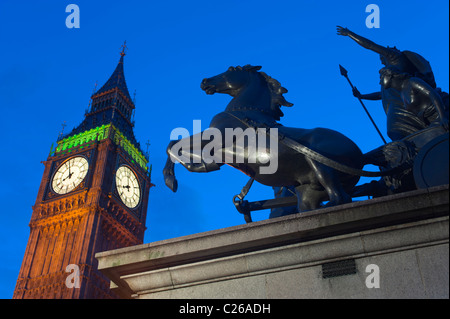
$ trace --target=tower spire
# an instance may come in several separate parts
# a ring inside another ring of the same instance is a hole
[[[74,135],[87,130],[103,125],[112,124],[124,134],[130,142],[138,148],[140,147],[134,136],[133,130],[134,122],[133,120],[135,107],[134,102],[130,95],[125,79],[124,66],[124,58],[127,49],[126,40],[121,46],[120,59],[114,71],[104,85],[92,94],[90,108],[86,114],[82,123],[72,131],[69,135]]]
[[[115,88],[119,88],[125,96],[125,97],[132,101],[127,86],[125,79],[124,70],[124,57],[126,54],[125,52],[127,48],[125,40],[124,44],[121,46],[122,50],[120,53],[120,58],[119,62],[114,71],[108,80],[93,96],[97,96],[107,91],[111,90]]]

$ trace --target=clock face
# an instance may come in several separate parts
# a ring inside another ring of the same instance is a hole
[[[131,208],[135,208],[139,204],[140,198],[140,188],[138,180],[135,174],[131,169],[126,166],[121,166],[116,173],[116,187],[119,194],[120,198],[127,207]]]
[[[87,159],[83,157],[79,156],[78,157],[74,157],[65,162],[59,167],[54,176],[52,182],[52,190],[58,194],[66,194],[73,190],[83,181],[87,174],[89,166]]]

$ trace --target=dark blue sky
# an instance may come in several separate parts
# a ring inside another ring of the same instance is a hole
[[[119,1],[55,0],[33,1],[1,0],[0,5],[0,99],[2,140],[0,190],[2,222],[0,228],[0,298],[11,298],[29,235],[28,225],[44,167],[41,162],[47,158],[51,145],[56,142],[63,121],[67,121],[66,133],[81,122],[95,83],[102,86],[116,67],[123,42],[127,40],[128,50],[125,59],[125,73],[129,91],[136,92],[135,135],[143,146],[150,139],[150,161],[153,166],[152,182],[157,186],[151,190],[147,221],[146,243],[245,223],[242,215],[238,214],[231,201],[249,178],[229,166],[210,174],[191,174],[180,166],[175,167],[180,189],[175,195],[164,184],[161,172],[166,159],[165,150],[171,131],[177,127],[184,127],[192,131],[192,120],[201,120],[204,130],[213,116],[224,109],[231,97],[223,95],[207,96],[200,88],[201,80],[225,71],[230,66],[250,64],[263,66],[262,71],[281,82],[289,91],[284,97],[295,106],[283,109],[285,116],[281,121],[283,125],[303,128],[322,127],[334,129],[348,135],[365,153],[379,146],[382,142],[357,100],[353,97],[347,81],[339,74],[339,63],[346,67],[353,82],[364,94],[379,90],[378,70],[381,66],[378,55],[360,47],[348,38],[336,35],[336,25],[342,25],[380,44],[418,52],[431,62],[438,86],[449,92],[449,5],[447,0],[423,1],[419,0],[405,1],[352,0],[348,1],[265,0],[193,1]],[[80,7],[80,29],[68,29],[65,24],[67,14],[64,9],[72,2]],[[381,26],[377,29],[366,28],[366,6],[373,3],[380,7]],[[367,107],[386,137],[385,116],[380,102],[366,102]],[[255,184],[247,199],[263,199],[272,196],[271,189]],[[268,212],[254,213],[255,219],[267,219]]]

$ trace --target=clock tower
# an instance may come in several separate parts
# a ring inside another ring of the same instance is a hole
[[[81,124],[65,135],[59,137],[55,149],[53,146],[47,159],[44,163],[45,168],[30,221],[30,235],[14,293],[13,298],[57,298],[72,299],[95,298],[119,298],[110,287],[109,280],[97,270],[95,253],[143,243],[149,191],[152,185],[151,181],[148,154],[144,154],[134,135],[134,102],[130,97],[124,75],[124,66],[125,46],[123,46],[119,63],[109,79],[99,90],[92,95],[90,105]]]

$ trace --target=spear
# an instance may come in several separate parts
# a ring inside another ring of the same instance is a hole
[[[361,98],[358,95],[358,99],[365,111],[375,128],[380,136],[384,143],[384,144],[388,144],[387,143],[379,129],[373,119],[363,102]],[[340,65],[339,66],[341,75],[345,77],[349,83],[353,91],[355,89],[353,85],[348,76],[348,72],[345,68]]]

